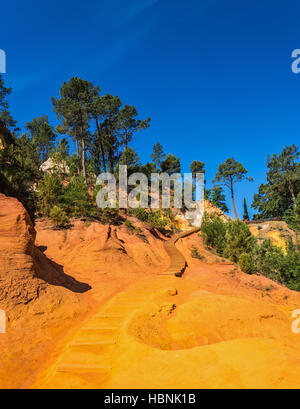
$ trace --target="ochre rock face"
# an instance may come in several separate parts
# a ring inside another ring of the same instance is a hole
[[[188,266],[182,278],[157,274],[167,268],[169,261],[164,247],[165,237],[154,235],[136,220],[132,219],[133,224],[141,229],[132,233],[123,225],[118,227],[75,221],[69,230],[53,230],[47,221],[36,222],[37,239],[34,243],[35,231],[23,206],[14,199],[0,195],[0,308],[8,313],[9,320],[6,334],[0,334],[0,388],[184,388],[300,388],[300,335],[292,332],[292,312],[300,307],[300,295],[262,276],[244,274],[238,267],[208,251],[197,233],[178,240],[175,247],[185,256]],[[201,258],[193,258],[192,248],[197,248]]]
[[[32,300],[37,298],[40,290],[46,285],[34,277],[34,261],[33,257],[34,251],[34,244],[36,233],[29,216],[25,209],[16,199],[7,197],[0,193],[0,280],[1,284],[0,289],[0,307],[6,311],[12,309],[15,305],[25,304]]]
[[[50,358],[58,339],[80,320],[89,308],[89,302],[84,295],[90,291],[90,285],[78,281],[64,273],[63,267],[55,263],[44,255],[42,251],[35,246],[35,239],[36,233],[28,214],[22,205],[16,199],[0,194],[0,310],[4,311],[6,318],[6,333],[0,334],[0,349],[1,353],[0,376],[0,388],[16,388],[22,386],[24,381],[30,378],[40,366]],[[81,305],[78,293],[82,295],[82,301]]]

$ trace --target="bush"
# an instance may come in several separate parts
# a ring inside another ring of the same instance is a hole
[[[242,270],[244,272],[248,274],[253,274],[257,272],[256,266],[254,261],[252,255],[247,253],[242,253],[239,258],[238,262],[240,267]]]
[[[214,216],[210,217],[205,213],[202,224],[201,230],[201,234],[203,238],[205,244],[209,247],[214,248],[219,255],[223,255],[225,244],[226,225],[219,216]]]
[[[133,215],[139,219],[141,221],[148,224],[150,228],[163,229],[165,228],[170,220],[170,216],[168,212],[165,214],[160,210],[153,212],[149,213],[143,208],[140,207],[135,209],[130,209],[129,214]]]
[[[128,229],[129,233],[133,233],[134,229],[135,230],[134,226],[133,226],[131,221],[128,219],[126,219],[125,223],[124,223],[127,228],[127,231]]]
[[[93,205],[86,185],[82,176],[78,177],[73,176],[71,179],[69,184],[66,189],[64,196],[64,201],[67,208],[69,214],[73,217],[95,217],[98,213],[96,206]]]
[[[243,222],[239,220],[234,220],[236,221],[231,221],[226,224],[225,243],[224,251],[222,255],[230,259],[234,262],[238,262],[240,257],[242,253],[246,253],[251,254],[255,248],[256,243],[256,239],[251,233],[248,226]]]
[[[300,291],[300,252],[296,245],[289,239],[286,255],[279,247],[274,246],[269,239],[262,239],[260,245],[251,233],[247,225],[240,221],[232,221],[225,223],[218,217],[209,218],[205,215],[202,226],[202,235],[205,243],[215,249],[219,255],[224,256],[238,263],[244,272],[250,274],[259,273],[269,278],[286,285],[291,289]]]
[[[147,222],[148,218],[148,214],[146,210],[144,208],[140,207],[137,207],[139,208],[129,210],[131,211],[129,212],[136,217],[141,221],[143,222]]]
[[[46,173],[43,178],[38,184],[37,199],[37,206],[40,213],[44,216],[49,217],[51,210],[54,206],[58,206],[62,203],[63,199],[64,189],[62,184],[61,179],[58,175],[54,173],[55,174]]]
[[[109,224],[113,225],[118,226],[122,225],[124,221],[123,217],[119,214],[119,210],[118,209],[104,208],[103,210],[102,208],[99,214],[99,220],[100,220],[102,224]]]
[[[148,218],[147,223],[149,224],[150,228],[163,229],[165,228],[168,223],[168,220],[163,216],[161,211],[160,210],[152,213],[150,213],[148,214]]]
[[[276,281],[283,282],[282,275],[282,269],[283,265],[284,255],[283,251],[278,247],[274,246],[269,239],[264,239],[260,245],[258,246],[256,251],[257,255],[256,259],[257,259],[258,270],[264,275]]]
[[[67,226],[68,224],[69,226],[69,219],[67,215],[64,210],[57,206],[54,206],[51,211],[50,213],[50,217],[53,227],[62,228]]]
[[[288,209],[285,213],[283,217],[283,219],[287,224],[289,228],[293,230],[297,233],[300,233],[300,214],[295,213],[292,209]]]
[[[191,257],[194,258],[201,260],[205,259],[205,257],[200,254],[198,249],[194,246],[193,245],[190,249],[191,253]]]

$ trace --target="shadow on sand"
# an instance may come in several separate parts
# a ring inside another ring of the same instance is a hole
[[[92,288],[89,284],[80,282],[65,273],[64,272],[64,267],[61,265],[56,263],[48,258],[44,253],[48,247],[42,246],[38,246],[40,247],[35,247],[34,254],[35,275],[46,282],[51,285],[63,287],[75,293],[84,293],[88,291]]]

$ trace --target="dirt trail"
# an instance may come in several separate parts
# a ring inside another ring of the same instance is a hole
[[[187,266],[187,262],[185,258],[181,252],[177,249],[175,245],[178,240],[186,237],[191,235],[196,232],[200,231],[200,228],[193,228],[193,229],[181,233],[175,236],[164,243],[164,247],[170,259],[170,263],[168,269],[163,272],[159,275],[170,275],[181,276],[184,272],[184,271]]]

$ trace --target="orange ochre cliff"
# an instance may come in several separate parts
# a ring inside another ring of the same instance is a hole
[[[133,226],[140,227],[133,233],[123,225],[119,227],[92,222],[74,221],[71,229],[53,230],[46,221],[37,221],[34,228],[26,211],[17,200],[0,194],[0,309],[5,311],[7,318],[6,334],[0,333],[0,388],[300,388],[300,335],[292,332],[292,311],[300,308],[300,295],[264,277],[245,275],[237,266],[206,251],[198,232],[180,239],[174,244],[186,259],[187,267],[182,277],[159,274],[167,270],[170,260],[164,244],[168,238],[159,233],[150,231],[140,222],[132,217]],[[194,245],[201,254],[201,259],[191,258],[191,249]]]

